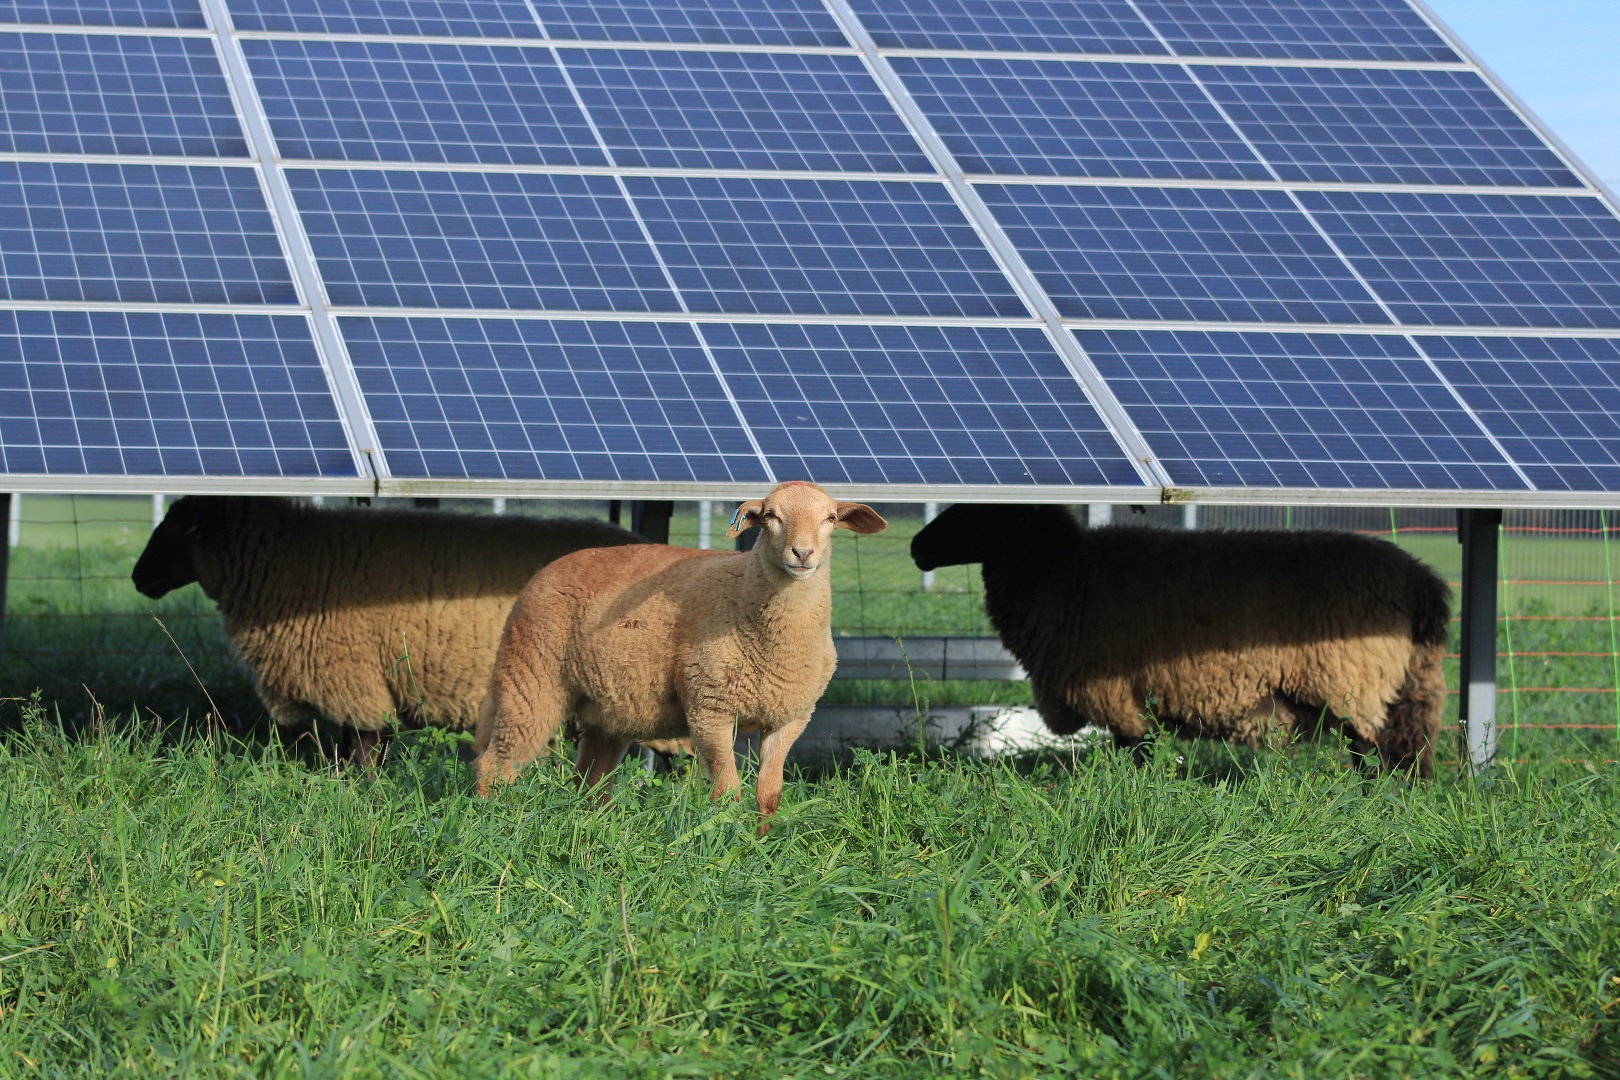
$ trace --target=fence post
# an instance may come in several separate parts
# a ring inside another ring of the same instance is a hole
[[[151,505],[152,527],[154,531],[161,525],[166,512],[165,501],[165,496],[161,494],[152,494],[151,499]]]
[[[1197,528],[1198,516],[1198,506],[1194,503],[1188,503],[1183,505],[1182,512],[1182,524],[1184,529],[1193,530]]]
[[[7,548],[14,548],[20,545],[21,513],[22,496],[20,492],[2,496],[9,504],[7,512]]]
[[[1097,527],[1110,524],[1112,520],[1112,504],[1089,504],[1087,518],[1089,527]]]
[[[700,500],[698,504],[698,518],[697,545],[699,549],[707,550],[711,547],[712,537],[712,522],[713,504],[711,500]]]
[[[925,527],[938,516],[938,501],[926,501],[923,506],[923,522]],[[922,571],[921,580],[923,591],[931,591],[935,582],[935,571],[931,570]]]
[[[505,515],[507,508],[507,498],[498,496],[492,498],[492,513],[496,515]]]
[[[0,493],[0,503],[3,503],[8,522],[8,540],[6,548],[0,551],[0,627],[4,624],[6,601],[6,590],[9,571],[9,561],[11,549],[17,546],[20,531],[18,513],[17,509],[20,503],[20,496],[15,493]]]
[[[1465,767],[1476,774],[1485,770],[1494,759],[1496,748],[1496,627],[1502,510],[1490,508],[1458,510],[1458,531],[1462,549],[1462,631],[1460,655],[1460,713]]]

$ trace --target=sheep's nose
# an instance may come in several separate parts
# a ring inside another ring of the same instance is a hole
[[[802,549],[795,547],[791,550],[801,565],[807,565],[814,549],[812,548]]]

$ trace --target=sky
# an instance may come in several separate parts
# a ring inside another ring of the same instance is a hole
[[[1430,7],[1612,190],[1620,190],[1620,9],[1620,0],[1429,0]]]

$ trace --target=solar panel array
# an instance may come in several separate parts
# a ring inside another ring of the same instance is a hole
[[[10,488],[721,497],[803,477],[871,497],[1266,498],[1620,505],[1620,217],[1611,198],[1415,0],[15,0],[0,3],[0,475]]]

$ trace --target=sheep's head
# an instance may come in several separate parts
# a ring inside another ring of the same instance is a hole
[[[886,528],[886,521],[866,504],[837,501],[817,485],[802,481],[793,481],[776,486],[764,499],[747,501],[739,506],[727,534],[733,537],[758,524],[762,531],[756,547],[768,566],[778,567],[790,578],[801,580],[812,576],[829,554],[833,529],[845,528],[860,534],[876,533]]]
[[[199,545],[209,543],[222,527],[226,516],[227,496],[186,496],[174,502],[146,545],[130,576],[136,588],[147,597],[157,599],[174,590],[198,580],[197,558]]]
[[[910,549],[915,565],[926,571],[942,567],[993,561],[1001,552],[1027,554],[1048,541],[1062,542],[1078,530],[1078,524],[1068,510],[1060,506],[957,504],[946,509],[914,536]]]

